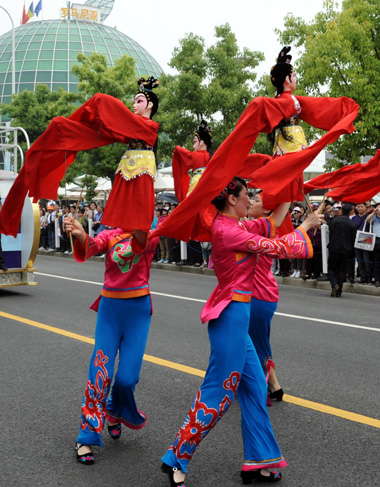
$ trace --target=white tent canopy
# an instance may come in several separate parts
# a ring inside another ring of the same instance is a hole
[[[157,173],[154,184],[154,187],[156,191],[161,190],[173,190],[174,188],[174,180],[172,177],[168,176],[163,176],[158,173]]]
[[[79,195],[82,189],[82,180],[84,176],[80,176],[72,183],[67,185],[63,188],[60,187],[58,192],[59,196],[64,197],[75,196]],[[154,187],[155,191],[168,190],[174,190],[174,179],[169,176],[163,176],[157,173],[155,180]],[[111,180],[108,178],[103,178],[99,177],[101,178],[97,178],[97,184],[95,190],[98,193],[108,193],[112,190]]]

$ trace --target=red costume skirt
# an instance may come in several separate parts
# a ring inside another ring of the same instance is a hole
[[[128,181],[117,172],[114,183],[105,207],[101,223],[107,226],[119,228],[125,231],[141,230],[147,232],[151,229],[151,225],[154,217],[155,202],[154,181],[150,175],[144,174]]]

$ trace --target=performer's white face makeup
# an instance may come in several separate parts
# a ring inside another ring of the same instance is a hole
[[[142,94],[137,94],[134,101],[133,110],[136,115],[139,115],[150,119],[150,115],[151,111],[149,105],[152,105],[152,103],[148,101],[144,95]]]
[[[207,150],[207,147],[204,141],[200,139],[196,136],[195,136],[193,140],[194,144],[193,145],[193,149],[194,151]]]
[[[290,84],[291,91],[294,91],[296,88],[296,76],[294,71],[293,71],[290,78],[291,83]]]
[[[291,91],[291,92],[295,91],[296,87],[296,76],[294,71],[293,71],[290,76],[287,77],[284,83],[284,91]]]

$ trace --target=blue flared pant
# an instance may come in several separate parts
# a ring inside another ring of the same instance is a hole
[[[119,422],[133,429],[140,429],[146,424],[146,416],[138,410],[134,395],[135,387],[138,382],[150,326],[151,316],[151,301],[149,295],[141,297],[126,299],[101,298],[97,319],[94,350],[90,361],[87,385],[83,399],[80,429],[77,441],[82,444],[103,446],[101,436],[106,417],[112,422]],[[112,381],[116,356],[119,350],[119,361],[118,368],[110,397],[107,399]]]
[[[237,394],[241,408],[241,422],[245,459],[243,469],[247,470],[275,466],[286,466],[273,434],[266,406],[267,388],[264,373],[251,339],[248,334],[250,304],[232,301],[223,311],[218,319],[209,321],[208,329],[211,348],[210,360],[204,381],[197,393],[193,404],[183,424],[169,449],[162,459],[164,463],[180,469],[185,473],[196,448],[201,441],[226,412]]]
[[[274,314],[277,308],[277,302],[270,302],[252,298],[251,303],[251,308],[249,330],[249,335],[251,338],[257,354],[265,372],[267,372],[266,365],[269,360],[273,360],[272,352],[270,343],[271,323]]]

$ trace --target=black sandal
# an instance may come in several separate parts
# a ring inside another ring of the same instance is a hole
[[[180,482],[175,482],[174,479],[174,471],[175,473],[178,469],[174,467],[170,467],[170,466],[164,463],[162,463],[161,467],[161,471],[169,475],[170,485],[172,487],[186,487],[184,481]]]
[[[120,438],[122,430],[121,428],[121,424],[119,423],[118,423],[114,425],[108,425],[108,432],[112,439],[116,440]]]
[[[282,401],[284,393],[282,388],[279,389],[275,391],[270,391],[269,389],[269,398],[272,400]]]
[[[92,450],[91,451],[84,454],[79,454],[78,451],[82,446],[91,446],[89,445],[85,445],[78,443],[77,443],[75,448],[78,462],[85,465],[91,465],[95,463],[95,459]]]
[[[242,484],[251,484],[253,480],[255,480],[259,482],[271,482],[269,483],[275,482],[281,480],[282,476],[281,473],[275,472],[270,472],[270,476],[262,475],[261,470],[241,471]]]

